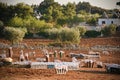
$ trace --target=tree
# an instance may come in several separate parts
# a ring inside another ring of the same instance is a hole
[[[66,16],[70,19],[71,18],[72,19],[75,15],[76,17],[76,10],[75,12],[76,8],[75,3],[70,3],[70,2],[65,6],[63,6],[63,10],[64,16]]]
[[[56,23],[58,18],[62,17],[63,13],[62,14],[62,9],[61,5],[56,2],[53,1],[55,0],[50,0],[48,4],[48,2],[45,2],[48,0],[44,0],[39,6],[38,10],[42,13],[43,17],[42,15],[42,19],[43,19],[47,22],[53,23],[54,21]]]
[[[77,14],[82,10],[86,11],[85,12],[94,14],[97,13],[101,15],[104,11],[108,11],[110,10],[106,10],[102,8],[90,5],[90,3],[88,2],[79,2],[76,6],[76,10]]]
[[[42,15],[47,14],[47,10],[54,2],[54,0],[44,0],[43,3],[42,1],[38,7],[39,12],[40,11]]]
[[[47,26],[47,23],[45,21],[41,20],[37,20],[36,18],[29,16],[28,18],[24,19],[23,18],[24,27],[26,27],[29,33],[32,33],[34,35],[39,32],[40,32],[41,28]]]
[[[33,8],[30,6],[24,3],[18,3],[15,7],[15,13],[18,17],[25,18],[27,16],[29,16],[33,14]]]
[[[71,19],[69,19],[69,23],[70,27],[75,27],[73,26],[79,25],[80,22],[83,22],[82,18],[78,17],[79,16],[75,16]]]
[[[62,16],[63,18],[62,7],[59,5],[61,4],[55,3],[51,6],[53,6],[53,10],[52,15],[54,23],[55,22],[57,22],[57,19],[61,18]]]
[[[16,16],[23,18],[29,15],[33,15],[33,8],[30,6],[26,4],[22,3],[18,3],[18,4],[13,6],[13,5],[8,6],[7,4],[1,3],[0,4],[0,20],[2,20],[5,24],[12,18]]]
[[[5,35],[6,39],[12,42],[12,44],[18,43],[24,39],[22,38],[26,35],[24,34],[28,31],[24,28],[17,28],[9,27],[5,27]]]
[[[52,22],[53,21],[52,12],[53,14],[52,10],[53,12],[53,7],[51,6],[46,9],[46,13],[43,13],[42,19],[46,21],[47,22]]]
[[[8,23],[9,26],[18,27],[16,28],[23,27],[23,19],[19,17],[15,16],[17,17],[13,17]]]
[[[77,15],[78,17],[82,19],[83,22],[87,22],[88,20],[91,16],[91,14],[86,12],[85,10],[80,10],[78,14]]]
[[[1,20],[0,22],[0,37],[3,38],[5,36],[3,35],[4,29],[4,24]]]
[[[57,24],[63,26],[66,24],[67,24],[67,18],[65,17],[61,17],[57,19]]]
[[[63,28],[60,33],[60,41],[62,42],[66,42],[79,43],[80,41],[80,35],[79,30],[78,30],[71,28]]]
[[[110,11],[99,7],[93,6],[91,8],[91,13],[93,14],[97,13],[101,15],[104,13],[102,12],[105,12]]]
[[[12,11],[11,13],[12,9],[14,12],[13,8],[8,6],[7,4],[3,3],[0,2],[0,20],[1,20],[5,23],[12,17],[11,15]]]
[[[91,6],[89,2],[79,2],[76,6],[76,12],[79,13],[79,11],[83,10],[87,12],[88,13],[89,13]]]
[[[91,25],[96,25],[97,20],[95,20],[97,19],[93,17],[89,19],[88,19],[87,23]]]
[[[68,43],[66,42],[75,43],[79,43],[80,39],[80,34],[78,29],[70,28],[62,28],[56,29],[58,28],[53,28],[49,29],[46,29],[44,32],[44,36],[47,38],[56,40],[57,42]]]

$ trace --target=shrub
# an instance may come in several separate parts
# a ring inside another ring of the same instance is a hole
[[[97,18],[91,18],[86,22],[91,25],[96,25],[97,20],[95,19]]]
[[[2,21],[0,19],[0,27],[3,27],[4,25]]]
[[[86,28],[82,26],[78,26],[74,28],[78,30],[79,30],[80,36],[83,36],[85,34],[86,30]]]
[[[60,41],[65,42],[79,43],[80,39],[80,35],[79,30],[74,29],[70,28],[63,28],[60,33]]]
[[[75,28],[62,28],[58,29],[56,28],[51,28],[53,29],[48,29],[44,30],[44,36],[50,39],[54,39],[54,40],[62,42],[66,42],[79,43],[80,39],[80,35],[79,30],[73,29]]]
[[[116,33],[116,25],[112,24],[108,26],[105,26],[102,30],[103,35],[106,36],[110,36]]]
[[[90,30],[86,32],[85,35],[87,37],[93,37],[93,38],[97,37],[101,35],[101,32],[99,32],[94,30]]]
[[[21,40],[22,42],[22,40],[25,35],[25,33],[28,31],[24,28],[16,28],[10,27],[6,27],[5,30],[5,35],[6,39],[12,42],[12,44],[17,43],[19,43]]]
[[[18,28],[19,27],[23,27],[23,22],[22,18],[18,17],[13,17],[8,23],[9,26],[17,27]]]
[[[3,33],[4,31],[3,32],[4,28],[4,25],[2,21],[0,21],[0,37],[4,37]]]

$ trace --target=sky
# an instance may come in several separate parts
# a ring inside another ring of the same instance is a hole
[[[116,6],[116,2],[120,2],[120,0],[54,0],[54,1],[59,3],[62,4],[67,4],[69,2],[75,2],[76,4],[81,1],[81,2],[85,1],[83,2],[89,2],[91,5],[103,8],[108,9],[113,9],[117,8],[120,9],[120,7]],[[30,5],[35,4],[39,5],[42,1],[45,1],[43,0],[0,0],[0,2],[6,3],[10,5],[10,4],[14,5],[18,3],[23,2]]]

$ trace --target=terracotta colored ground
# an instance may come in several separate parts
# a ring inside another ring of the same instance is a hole
[[[74,71],[68,71],[67,74],[61,75],[56,74],[55,70],[53,69],[42,69],[44,70],[38,69],[21,68],[20,68],[0,67],[0,80],[120,80],[120,74],[113,74],[107,73],[105,69],[103,68],[80,68],[80,70]],[[120,45],[120,38],[98,38],[94,39],[82,39],[80,45],[89,47],[87,46],[102,45],[113,45],[117,46]],[[101,54],[101,56],[100,61],[111,63],[116,63],[120,64],[120,52],[110,52],[110,55],[105,55]],[[87,54],[88,52],[89,51],[81,50],[75,50],[69,49],[71,50],[63,50],[65,51],[65,55],[64,55],[63,59],[60,60],[65,61],[71,61],[71,57],[70,59],[69,54],[71,52],[81,53],[80,52]],[[45,43],[53,42],[51,41],[42,40],[38,39],[32,40],[28,39],[30,40],[24,40],[23,42],[28,44],[26,45],[34,45],[43,43],[47,44]],[[34,61],[36,57],[41,57],[44,57],[41,50],[40,49],[36,49],[33,51],[36,51],[36,55],[37,56],[35,57],[30,57],[30,59]],[[19,56],[19,53],[20,49],[13,49],[14,53],[13,58],[14,61],[18,60]],[[25,49],[24,52],[28,52],[32,51],[34,50],[27,49]],[[1,40],[1,42],[5,43],[9,43],[8,41],[6,42],[5,40]],[[50,50],[48,51],[54,51],[54,49]],[[53,58],[53,56],[51,59],[52,62]],[[0,49],[0,50],[4,50],[2,49]]]

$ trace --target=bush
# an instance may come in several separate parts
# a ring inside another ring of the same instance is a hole
[[[80,36],[83,36],[85,34],[86,30],[86,28],[82,26],[78,26],[74,28],[77,30],[79,30]]]
[[[13,17],[8,23],[8,26],[12,26],[18,28],[22,27],[23,28],[27,28],[28,32],[31,33],[36,34],[37,33],[45,28],[46,30],[46,28],[49,29],[47,28],[54,26],[52,24],[48,23],[46,23],[46,22],[42,20],[38,20],[31,16],[26,16],[25,18],[21,18],[16,16],[17,17]]]
[[[94,30],[90,30],[86,32],[85,35],[87,37],[93,37],[93,38],[97,37],[101,35],[101,32],[99,32]]]
[[[95,19],[97,18],[91,18],[86,22],[91,25],[96,25],[97,20]]]
[[[51,28],[53,29],[48,29],[44,30],[43,34],[44,32],[44,37],[51,39],[53,39],[57,41],[64,42],[70,42],[75,43],[79,43],[80,39],[80,35],[79,30],[77,30],[73,28],[61,28],[59,29],[55,28]]]
[[[4,25],[2,21],[0,21],[0,27],[3,27]]]
[[[16,28],[20,27],[23,27],[23,19],[19,17],[13,17],[8,23],[9,26],[18,27]]]
[[[3,34],[4,30],[3,32],[4,28],[4,25],[2,21],[0,21],[0,37],[3,38],[4,36]]]
[[[61,42],[57,41],[57,42],[50,43],[49,46],[60,47],[70,46],[74,44],[70,42]]]
[[[10,27],[6,27],[5,30],[5,35],[6,39],[12,42],[12,44],[19,43],[21,40],[22,42],[22,40],[25,35],[25,33],[28,31],[24,28],[16,28]]]
[[[103,35],[106,36],[110,36],[116,33],[116,25],[112,24],[108,26],[105,26],[102,30]]]
[[[79,30],[74,29],[70,28],[63,28],[60,33],[60,41],[65,42],[79,43],[80,39],[80,35]]]
[[[48,31],[48,35],[50,39],[53,39],[58,40],[60,37],[60,33],[61,31],[60,30],[56,28],[54,28],[46,30]]]

